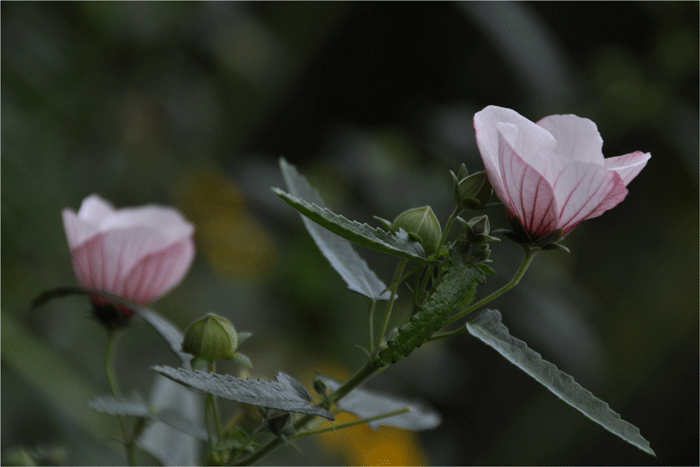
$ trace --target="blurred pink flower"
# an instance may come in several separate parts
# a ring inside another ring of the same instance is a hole
[[[643,169],[651,155],[638,151],[624,155],[605,159],[602,153],[602,139],[593,121],[573,115],[551,115],[534,124],[511,109],[489,106],[473,116],[477,142],[492,187],[506,208],[509,218],[517,216],[532,241],[537,240],[561,227],[564,236],[582,221],[598,216],[620,203],[628,193],[627,186]]]
[[[146,304],[165,294],[181,281],[192,263],[195,251],[193,237],[194,227],[174,208],[153,205],[115,210],[113,206],[95,194],[84,199],[77,214],[72,209],[63,209],[62,216],[75,273],[82,287],[108,292],[141,304]],[[106,300],[99,297],[92,297],[95,305],[106,305]],[[127,317],[133,313],[129,310],[118,307]]]

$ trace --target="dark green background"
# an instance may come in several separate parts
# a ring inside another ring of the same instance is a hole
[[[63,207],[78,208],[82,198],[96,191],[120,207],[154,202],[179,206],[193,221],[198,215],[183,200],[199,198],[189,181],[203,166],[228,179],[245,198],[244,212],[268,232],[277,254],[247,278],[248,265],[230,274],[217,273],[210,263],[221,250],[202,248],[184,284],[153,306],[182,327],[207,310],[228,316],[239,329],[255,333],[246,348],[259,375],[270,376],[281,370],[296,376],[332,364],[354,369],[363,359],[355,344],[366,342],[366,302],[349,291],[317,251],[293,211],[268,190],[282,181],[275,163],[281,154],[307,174],[334,210],[367,223],[373,214],[390,219],[409,207],[431,204],[443,223],[452,208],[450,175],[463,161],[471,171],[482,169],[471,122],[474,113],[489,104],[511,107],[533,121],[554,113],[573,113],[596,121],[608,157],[639,150],[653,154],[645,170],[631,183],[628,198],[614,210],[579,226],[564,242],[573,252],[540,255],[518,288],[493,303],[514,335],[523,339],[641,429],[659,458],[649,457],[585,419],[482,344],[465,335],[423,348],[374,380],[371,386],[430,400],[446,417],[440,429],[419,434],[431,464],[698,464],[698,2],[632,3],[26,3],[2,2],[2,449],[35,445],[68,447],[68,464],[121,463],[121,451],[107,451],[92,427],[115,421],[91,416],[76,393],[108,392],[101,366],[105,337],[81,299],[67,299],[30,312],[27,304],[42,290],[75,283],[60,216]],[[148,392],[151,364],[173,364],[166,347],[142,325],[121,343],[118,370],[124,386]],[[521,250],[505,241],[494,246],[493,265],[500,274],[482,289],[482,294],[506,282],[519,263]],[[307,441],[304,458],[290,449],[269,459],[273,463],[344,463]],[[372,267],[387,281],[397,261],[361,249]],[[502,208],[488,211],[494,227],[505,226]],[[198,242],[217,231],[198,225]],[[233,246],[242,241],[219,232]]]

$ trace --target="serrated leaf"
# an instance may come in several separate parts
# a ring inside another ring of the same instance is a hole
[[[386,286],[376,275],[354,249],[349,241],[314,222],[300,213],[305,226],[307,230],[322,253],[347,284],[349,289],[373,300],[388,300],[391,292],[385,291]],[[285,159],[281,157],[280,162],[281,171],[290,194],[322,208],[326,207],[317,191],[312,188],[304,176],[300,175],[294,166],[288,163]]]
[[[395,233],[390,233],[378,228],[371,227],[367,224],[361,224],[356,221],[351,221],[341,215],[336,214],[328,209],[306,201],[289,194],[278,188],[272,188],[273,192],[305,216],[325,228],[355,243],[384,253],[409,259],[422,265],[429,262],[421,245],[413,239],[402,229]]]
[[[320,416],[334,421],[333,415],[323,408],[309,404],[310,397],[304,386],[290,376],[280,372],[274,381],[238,378],[230,375],[223,375],[196,370],[196,371],[159,366],[153,366],[153,370],[175,381],[200,391],[224,398],[253,405],[293,412],[303,413]]]
[[[382,393],[361,388],[356,388],[339,401],[337,405],[340,409],[354,414],[361,418],[368,418],[406,408],[410,408],[409,412],[369,422],[367,424],[377,431],[378,425],[392,426],[412,430],[426,430],[435,428],[441,423],[442,419],[441,415],[426,403],[421,401],[405,399]],[[319,376],[333,392],[342,384],[329,377]]]
[[[604,402],[582,387],[569,375],[561,371],[554,365],[542,359],[540,354],[528,348],[526,343],[510,335],[508,329],[501,323],[501,314],[496,310],[488,310],[473,317],[466,325],[469,333],[493,348],[510,361],[535,379],[561,399],[612,433],[647,453],[656,456],[648,441],[642,437],[638,428],[625,421]]]
[[[144,401],[135,394],[129,399],[118,398],[112,395],[104,395],[93,398],[87,401],[87,406],[101,413],[105,413],[111,415],[117,415],[141,417],[149,417],[152,415],[150,410]]]

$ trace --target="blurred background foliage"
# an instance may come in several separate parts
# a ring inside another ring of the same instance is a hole
[[[371,386],[430,401],[445,417],[439,429],[418,434],[365,427],[300,443],[304,457],[289,448],[266,460],[274,464],[698,464],[698,3],[410,3],[68,3],[2,2],[2,450],[6,463],[31,451],[48,463],[91,464],[124,462],[115,437],[115,420],[87,410],[84,399],[109,391],[101,364],[106,338],[82,298],[63,299],[29,312],[29,301],[45,289],[75,284],[59,211],[96,192],[120,207],[154,203],[175,205],[196,224],[197,260],[182,285],[152,306],[183,328],[206,311],[228,316],[238,329],[255,334],[242,349],[256,363],[252,375],[270,377],[282,369],[309,386],[315,371],[342,378],[359,365],[364,355],[354,344],[365,344],[367,301],[349,291],[314,246],[297,215],[268,189],[282,184],[276,161],[282,155],[306,174],[333,210],[367,223],[376,215],[391,219],[406,208],[430,204],[443,222],[452,208],[450,171],[464,162],[471,172],[482,169],[472,130],[472,114],[489,104],[511,107],[532,120],[556,113],[574,113],[597,122],[607,157],[642,150],[653,155],[620,207],[578,227],[564,242],[573,252],[540,255],[518,288],[495,302],[510,330],[639,427],[659,456],[652,459],[587,420],[485,346],[466,335],[425,346],[372,381]],[[153,381],[150,365],[175,363],[165,344],[141,323],[120,342],[117,368],[123,387],[147,393]],[[494,266],[500,274],[480,291],[485,294],[506,282],[522,259],[519,247],[504,241],[494,246]],[[364,249],[360,252],[386,282],[397,261]],[[502,207],[489,210],[493,227],[505,227]],[[407,308],[402,300],[396,319],[406,319]]]

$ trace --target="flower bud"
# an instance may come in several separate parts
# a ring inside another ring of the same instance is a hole
[[[485,208],[491,196],[492,190],[486,171],[481,171],[462,178],[458,180],[455,178],[454,196],[457,203],[462,209],[469,210],[480,210]],[[463,172],[460,169],[460,174]]]
[[[424,206],[407,210],[397,216],[392,226],[393,230],[398,231],[401,227],[412,236],[417,238],[427,253],[431,253],[437,249],[442,235],[442,230],[438,220],[430,206]]]
[[[191,324],[186,330],[182,346],[183,351],[194,355],[198,358],[209,361],[214,361],[220,359],[230,359],[235,357],[236,351],[238,344],[238,336],[231,322],[226,318],[210,313]]]

